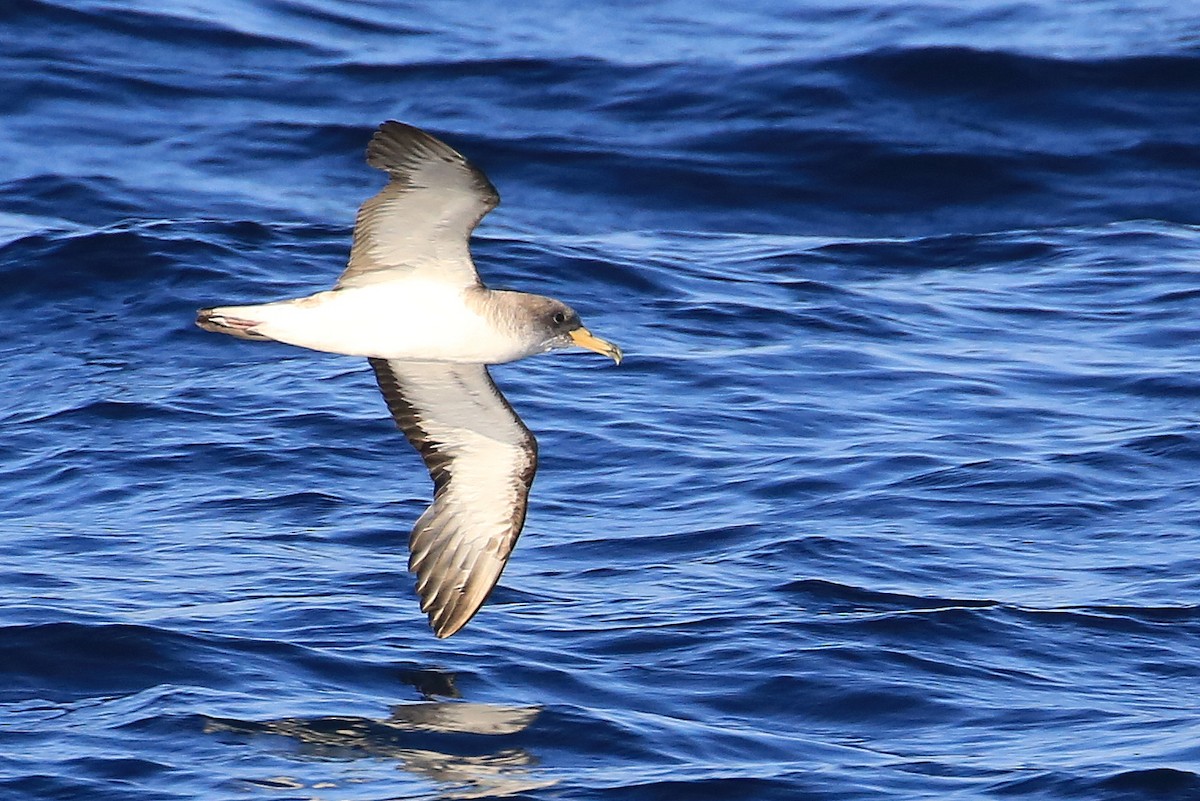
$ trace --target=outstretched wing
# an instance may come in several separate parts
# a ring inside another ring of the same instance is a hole
[[[432,279],[468,286],[480,283],[469,252],[469,236],[483,216],[499,203],[499,195],[485,175],[449,146],[419,129],[393,120],[381,124],[366,149],[367,164],[387,172],[391,178],[383,190],[363,203],[357,215],[349,264],[336,286],[357,286],[427,273]]]
[[[537,465],[537,446],[534,438],[493,383],[485,365],[369,359],[381,390],[396,423],[424,460],[436,487],[432,505],[420,516],[411,533],[409,569],[417,575],[417,591],[436,637],[453,635],[473,617],[496,584],[521,531],[525,519],[528,495]]]

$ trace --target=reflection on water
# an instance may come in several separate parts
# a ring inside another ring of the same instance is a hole
[[[536,758],[522,747],[494,749],[495,742],[479,741],[479,736],[510,736],[525,730],[538,716],[540,708],[449,701],[433,701],[396,705],[387,719],[341,716],[252,721],[210,717],[205,718],[205,732],[255,736],[274,735],[288,737],[302,745],[305,756],[339,760],[369,758],[397,760],[404,770],[438,783],[441,797],[459,799],[513,795],[553,785],[556,780],[537,777],[529,770],[538,764]],[[261,788],[295,789],[305,784],[285,776],[252,781]],[[321,790],[323,785],[310,785],[309,790]],[[335,783],[324,783],[323,787],[334,788]]]
[[[400,675],[401,679],[410,684],[427,700],[431,700],[436,697],[457,699],[462,697],[457,687],[456,673],[447,671],[432,669],[403,670]]]

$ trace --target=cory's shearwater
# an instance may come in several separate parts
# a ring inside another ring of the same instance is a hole
[[[620,348],[589,333],[572,308],[550,297],[485,288],[469,255],[469,236],[483,216],[500,202],[489,179],[455,150],[417,128],[390,120],[379,127],[365,151],[368,165],[388,172],[388,185],[362,205],[357,216],[348,266],[333,288],[304,298],[254,305],[216,307],[200,311],[197,322],[204,329],[252,340],[272,340],[321,351],[367,357],[394,420],[424,460],[434,482],[434,500],[411,529],[409,569],[416,574],[421,606],[438,638],[453,635],[475,615],[497,582],[524,524],[530,486],[537,466],[537,442],[492,381],[486,366],[577,345],[621,361]]]

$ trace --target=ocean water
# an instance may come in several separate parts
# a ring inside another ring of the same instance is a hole
[[[0,798],[23,800],[522,798],[529,799],[1195,799],[1200,789],[1200,10],[1177,0],[903,2],[397,3],[342,0],[4,0],[0,23]],[[191,323],[199,306],[284,298],[328,287],[344,265],[355,208],[383,179],[362,162],[371,130],[390,117],[433,130],[487,171],[505,200],[477,229],[475,257],[488,284],[560,296],[628,354],[620,368],[582,351],[497,368],[497,381],[540,440],[542,459],[524,535],[491,601],[461,634],[439,641],[429,633],[406,571],[406,534],[431,494],[423,466],[388,418],[365,361],[207,335]]]

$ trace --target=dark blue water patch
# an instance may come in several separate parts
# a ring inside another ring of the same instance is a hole
[[[1112,793],[1114,798],[1143,798],[1149,796],[1163,798],[1186,798],[1200,795],[1200,776],[1193,771],[1165,767],[1161,768],[1124,772],[1107,778],[1098,783],[1098,789]]]
[[[622,549],[622,556],[626,554],[635,559],[642,553],[669,554],[673,552],[693,552],[700,543],[704,548],[717,550],[753,537],[757,530],[750,526],[730,526],[704,530],[642,536],[632,536],[624,539],[625,544]],[[565,546],[571,550],[580,550],[579,558],[585,560],[589,555],[600,556],[605,541],[578,541]]]
[[[140,9],[125,8],[113,13],[103,13],[100,9],[78,8],[40,0],[16,0],[6,6],[5,16],[10,22],[25,23],[31,28],[53,25],[74,29],[79,34],[114,34],[176,46],[180,45],[235,49],[248,47],[266,47],[272,44],[269,38],[258,35],[243,34],[230,26],[177,14],[156,13]],[[280,41],[279,47],[295,48],[299,43]]]
[[[51,703],[64,703],[100,696],[120,696],[159,686],[196,686],[216,690],[262,680],[279,671],[316,676],[330,676],[348,671],[368,680],[372,674],[386,685],[414,672],[410,666],[366,663],[285,644],[201,637],[149,627],[124,624],[58,623],[7,627],[3,633],[5,660],[5,703],[35,697]],[[242,651],[242,664],[233,652]],[[274,662],[272,670],[264,666]]]
[[[395,64],[363,63],[343,60],[327,62],[309,70],[311,76],[318,81],[332,77],[337,85],[349,80],[359,85],[393,87],[398,83],[428,84],[433,82],[454,87],[468,94],[485,93],[507,83],[534,103],[559,108],[572,102],[580,105],[592,103],[618,77],[632,78],[645,71],[645,67],[617,64],[600,59],[588,58],[557,59],[551,58],[456,58]],[[508,142],[475,133],[460,135],[463,150],[479,150],[502,156],[504,145],[520,147],[520,142]],[[555,143],[558,147],[543,148],[565,156],[569,154],[572,142],[565,138],[548,138],[553,135],[547,131],[544,139],[527,141],[527,145]],[[538,86],[543,92],[535,97]]]
[[[898,241],[877,240],[840,242],[816,248],[823,262],[835,262],[863,271],[877,271],[884,275],[892,271],[966,268],[973,270],[1053,262],[1059,249],[1050,241],[1031,233],[1026,237],[1007,235],[1000,237],[985,235],[955,235]]]
[[[794,798],[797,790],[795,782],[786,778],[773,779],[759,778],[737,778],[716,776],[689,780],[635,780],[601,792],[597,797],[640,799],[697,799],[703,801],[728,798],[732,796],[749,797],[760,799],[779,799]],[[833,799],[852,796],[829,795],[822,792],[819,783],[813,782],[814,786],[804,789],[805,795],[815,799]],[[869,798],[873,796],[856,794],[852,797]]]
[[[845,689],[839,680],[832,681],[779,677],[754,687],[753,691],[763,697],[793,698],[806,697],[814,699],[805,705],[805,718],[828,725],[832,722],[883,728],[910,726],[913,719],[920,719],[924,725],[932,725],[938,722],[949,723],[959,717],[960,711],[951,705],[941,703],[933,696],[914,694],[909,687],[890,688],[885,685],[871,686],[871,682],[863,682],[855,689]]]
[[[1191,399],[1200,397],[1200,380],[1174,375],[1168,376],[1161,375],[1157,376],[1143,376],[1126,378],[1122,383],[1122,389],[1133,394],[1149,396],[1159,398],[1165,397]]]
[[[161,277],[169,287],[172,278],[181,278],[164,255],[161,240],[130,230],[80,235],[33,235],[5,245],[0,251],[0,257],[8,266],[4,273],[16,297],[26,294],[41,297],[65,298],[75,295],[97,295],[109,284],[125,284],[126,293],[139,281],[154,291],[161,285],[155,279]]]
[[[1100,606],[1091,610],[1098,613],[1131,618],[1151,623],[1175,624],[1173,623],[1192,624],[1200,623],[1200,607],[1194,606],[1166,607],[1136,607],[1114,606]]]
[[[1098,779],[1064,772],[1044,771],[1030,777],[998,784],[992,790],[999,796],[1070,798],[1081,794],[1113,801],[1131,801],[1148,798],[1187,799],[1194,797],[1197,791],[1198,781],[1196,774],[1189,771],[1165,767],[1125,772]]]
[[[180,656],[186,649],[180,647],[186,639],[168,632],[153,632],[131,626],[96,626],[63,623],[37,626],[7,627],[4,633],[5,649],[6,696],[8,701],[34,696],[57,702],[94,695],[127,692],[171,680],[189,683],[215,678],[214,674]]]
[[[99,226],[136,215],[141,209],[135,192],[118,178],[104,175],[79,175],[71,173],[44,173],[4,182],[3,188],[9,198],[5,211],[59,220],[64,209],[73,209],[69,219],[81,224]]]
[[[285,509],[293,516],[296,521],[311,520],[338,508],[343,502],[341,498],[325,493],[313,491],[300,491],[291,493],[262,495],[252,498],[240,496],[204,500],[201,506],[217,514],[255,516],[256,513]]]
[[[1016,99],[1025,104],[1040,93],[1051,94],[1083,86],[1143,91],[1193,89],[1200,85],[1200,61],[1190,55],[1154,56],[1084,60],[1039,57],[1013,52],[981,51],[965,47],[931,47],[907,49],[892,48],[848,57],[839,62],[870,80],[887,85],[895,92],[921,92],[960,96],[975,95],[995,100]]]
[[[1097,629],[1103,631],[1117,631],[1129,635],[1152,634],[1157,630],[1168,630],[1184,633],[1196,623],[1194,607],[1185,607],[1171,610],[1169,614],[1164,610],[1117,607],[1099,607],[1050,610],[1022,610],[1020,614],[1037,616],[1050,623]]]
[[[846,586],[818,579],[803,579],[788,583],[778,588],[778,591],[796,599],[808,610],[817,613],[873,612],[924,609],[943,609],[955,607],[976,608],[987,608],[997,605],[992,600],[924,598],[892,593],[885,593]]]
[[[106,794],[108,786],[106,782],[73,777],[64,774],[59,776],[45,775],[23,776],[18,779],[0,779],[0,786],[11,799],[60,799],[65,800],[83,797],[102,797]],[[164,799],[173,797],[152,792],[144,797],[150,799]]]

